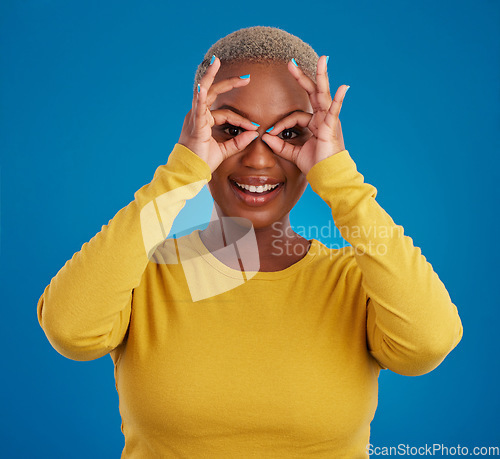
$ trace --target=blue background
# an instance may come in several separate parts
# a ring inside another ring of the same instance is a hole
[[[440,444],[447,446],[498,446],[500,442],[498,380],[499,375],[498,212],[500,97],[500,2],[495,0],[455,1],[413,1],[246,2],[194,2],[131,1],[3,0],[0,4],[1,163],[0,249],[2,318],[0,328],[2,347],[0,442],[3,457],[119,457],[124,443],[110,356],[89,362],[73,362],[52,350],[36,319],[36,303],[44,288],[65,262],[151,179],[157,166],[164,163],[178,138],[185,113],[189,110],[194,72],[208,47],[223,35],[240,28],[255,25],[275,25],[301,37],[321,54],[328,54],[331,86],[350,85],[341,113],[345,144],[368,182],[378,187],[378,201],[418,244],[447,287],[464,323],[464,339],[437,370],[420,377],[404,377],[385,371],[380,376],[379,408],[372,426],[371,442],[377,446]],[[294,225],[329,225],[329,208],[309,189],[292,213]],[[205,191],[186,210],[183,225],[195,224],[210,215],[210,198]]]

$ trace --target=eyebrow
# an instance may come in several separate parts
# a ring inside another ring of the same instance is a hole
[[[218,108],[218,110],[225,109],[231,110],[232,111],[238,114],[243,117],[248,118],[250,117],[244,112],[236,108],[226,104],[224,104]],[[296,109],[284,114],[280,116],[280,120],[296,112],[309,113],[304,111],[300,109]]]

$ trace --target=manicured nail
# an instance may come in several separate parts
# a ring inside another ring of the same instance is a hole
[[[326,64],[328,64],[329,58],[329,56],[326,56]]]
[[[297,68],[298,66],[298,65],[295,59],[296,58],[292,58],[292,62]]]
[[[251,122],[254,126],[259,127],[260,127],[260,125],[256,123],[252,122]]]
[[[266,133],[269,133],[273,128],[274,130],[274,126],[272,127],[267,130],[266,129]]]
[[[197,92],[199,93],[201,88],[200,84],[198,84],[197,87]]]
[[[257,132],[255,132],[254,139],[252,140],[254,140],[259,137],[259,133]]]
[[[351,86],[347,86],[346,93],[350,87]]]
[[[211,66],[214,62],[216,57],[214,54],[211,59],[210,64]]]
[[[238,77],[241,79],[246,79],[250,78],[250,74],[246,75],[245,75]]]

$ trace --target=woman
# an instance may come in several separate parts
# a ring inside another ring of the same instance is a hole
[[[382,367],[407,375],[423,374],[435,368],[462,338],[462,324],[448,293],[426,259],[375,200],[376,188],[364,182],[344,145],[339,115],[348,85],[339,86],[332,101],[327,74],[327,56],[319,57],[305,42],[281,30],[268,27],[253,27],[228,34],[209,49],[196,74],[192,108],[186,117],[179,140],[166,163],[157,169],[152,182],[136,192],[134,201],[124,208],[59,271],[38,301],[38,318],[49,340],[60,353],[75,360],[91,360],[110,353],[114,363],[125,444],[122,457],[365,457],[370,427],[377,405],[377,378]],[[336,225],[351,246],[334,250],[294,233],[288,215],[308,184],[330,205]],[[178,212],[207,182],[214,200],[214,214],[206,230],[178,238],[164,240]]]

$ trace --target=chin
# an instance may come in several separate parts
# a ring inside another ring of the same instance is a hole
[[[272,227],[272,225],[282,220],[284,218],[258,218],[258,217],[250,220],[253,226],[254,230],[259,230],[267,228]]]
[[[276,213],[276,209],[230,209],[216,204],[217,213],[219,217],[229,217],[239,226],[247,228],[251,226],[256,230],[267,228],[272,226],[273,224],[286,218],[286,213],[283,215],[283,209],[279,209],[280,211]]]
[[[275,216],[265,215],[260,215],[256,212],[250,215],[247,213],[243,213],[239,215],[233,215],[239,219],[235,221],[241,222],[240,225],[250,226],[250,223],[255,230],[263,229],[270,227],[275,223],[283,219],[283,216]]]

